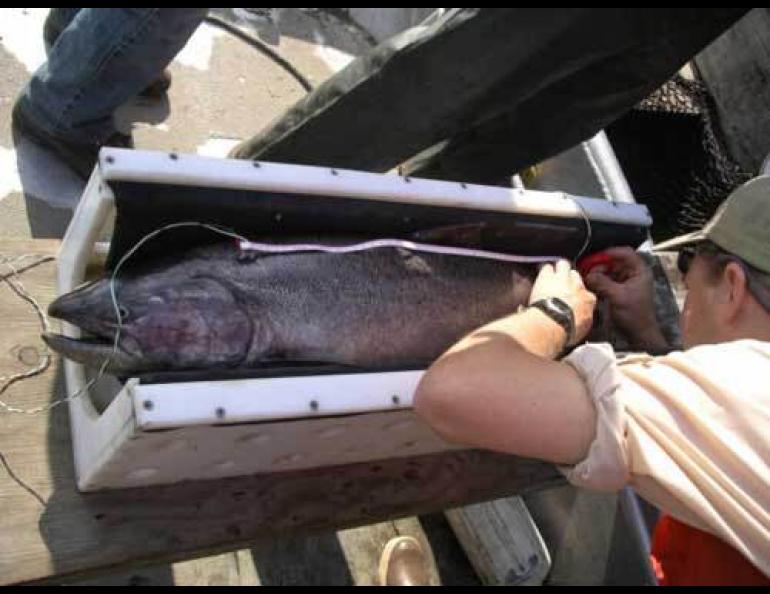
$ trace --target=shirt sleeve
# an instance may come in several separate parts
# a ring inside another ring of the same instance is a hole
[[[618,395],[623,379],[618,368],[614,352],[609,344],[587,344],[574,350],[564,361],[572,366],[584,380],[597,412],[596,435],[585,459],[574,467],[559,468],[573,485],[599,490],[614,491],[622,489],[630,480],[629,467],[625,441],[625,408],[622,400]]]
[[[721,537],[770,576],[770,380],[770,343],[747,340],[715,345],[706,345],[660,357],[638,356],[618,361],[609,345],[588,344],[577,349],[565,359],[583,379],[596,408],[596,434],[584,460],[574,466],[561,469],[573,485],[600,490],[617,490],[627,485],[663,511],[684,522]]]

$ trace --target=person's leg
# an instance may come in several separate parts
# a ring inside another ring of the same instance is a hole
[[[63,30],[52,48],[48,62],[37,71],[21,94],[14,110],[14,123],[20,131],[55,151],[82,176],[88,175],[100,146],[111,142],[116,133],[112,117],[115,109],[154,81],[190,37],[206,14],[206,8],[89,8],[80,10]],[[55,13],[54,18],[67,15]],[[125,144],[125,137],[117,144]]]
[[[48,55],[61,34],[71,23],[82,8],[61,8],[57,7],[51,9],[44,25],[44,40],[46,48],[46,54]],[[150,99],[157,99],[163,96],[171,85],[171,75],[166,69],[146,87],[139,94],[139,96]]]
[[[48,61],[35,74],[21,96],[19,104],[27,115],[55,135],[79,142],[101,143],[113,134],[112,115],[116,108],[151,83],[185,44],[205,15],[207,9],[195,8],[89,8],[78,12],[56,42]]]
[[[82,10],[81,8],[66,8],[57,7],[51,8],[44,24],[44,29],[43,34],[46,47],[46,53],[49,54],[53,46],[61,33],[74,19],[78,12]]]

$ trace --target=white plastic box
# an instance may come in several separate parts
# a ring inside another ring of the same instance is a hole
[[[102,414],[98,413],[88,392],[69,402],[78,487],[85,491],[143,486],[342,464],[439,452],[452,448],[433,433],[411,412],[412,397],[422,371],[391,371],[383,372],[148,384],[130,378]],[[647,228],[651,222],[646,207],[597,199],[567,197],[561,193],[479,186],[321,168],[198,157],[154,152],[104,149],[63,241],[58,267],[58,293],[67,293],[83,282],[87,263],[114,208],[116,183],[169,184],[185,188],[229,188],[258,193],[265,191],[301,195],[320,201],[334,197],[402,204],[423,204],[454,209],[469,209],[580,220],[587,216],[592,221]],[[605,139],[598,137],[599,148],[585,145],[607,197],[630,195]],[[64,364],[68,395],[83,389],[88,378],[83,366],[67,360]],[[77,338],[79,330],[65,323],[64,334]],[[189,220],[187,213],[180,213],[179,220]]]

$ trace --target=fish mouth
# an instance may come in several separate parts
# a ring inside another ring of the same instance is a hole
[[[108,320],[94,312],[105,309],[100,305],[104,298],[105,285],[102,281],[96,281],[82,286],[69,293],[60,296],[48,306],[48,315],[77,327],[83,333],[80,339],[50,332],[43,333],[42,338],[51,349],[66,358],[89,367],[116,372],[136,368],[137,360],[129,353],[115,344],[117,329],[116,320]]]
[[[112,341],[117,329],[117,320],[103,321],[93,314],[92,302],[87,297],[94,284],[83,287],[72,292],[59,297],[48,305],[48,316],[70,323],[83,331],[100,339]]]
[[[66,358],[89,367],[101,369],[105,365],[105,370],[114,373],[127,372],[137,368],[137,360],[130,354],[115,345],[114,339],[111,340],[99,337],[91,337],[76,339],[51,332],[47,332],[41,335],[45,343],[54,351]]]

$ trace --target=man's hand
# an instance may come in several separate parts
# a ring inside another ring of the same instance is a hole
[[[555,265],[547,264],[542,267],[536,280],[529,300],[529,304],[548,298],[559,298],[570,306],[575,318],[575,335],[572,344],[576,344],[583,340],[590,330],[592,325],[594,308],[596,303],[596,296],[585,288],[583,281],[579,273],[571,268],[570,263],[565,260],[559,260]]]
[[[627,246],[605,250],[614,262],[610,267],[597,267],[586,277],[586,285],[598,295],[610,302],[612,319],[615,323],[628,337],[635,347],[655,352],[667,350],[668,344],[661,331],[655,313],[653,294],[653,274],[642,258],[632,249]]]

